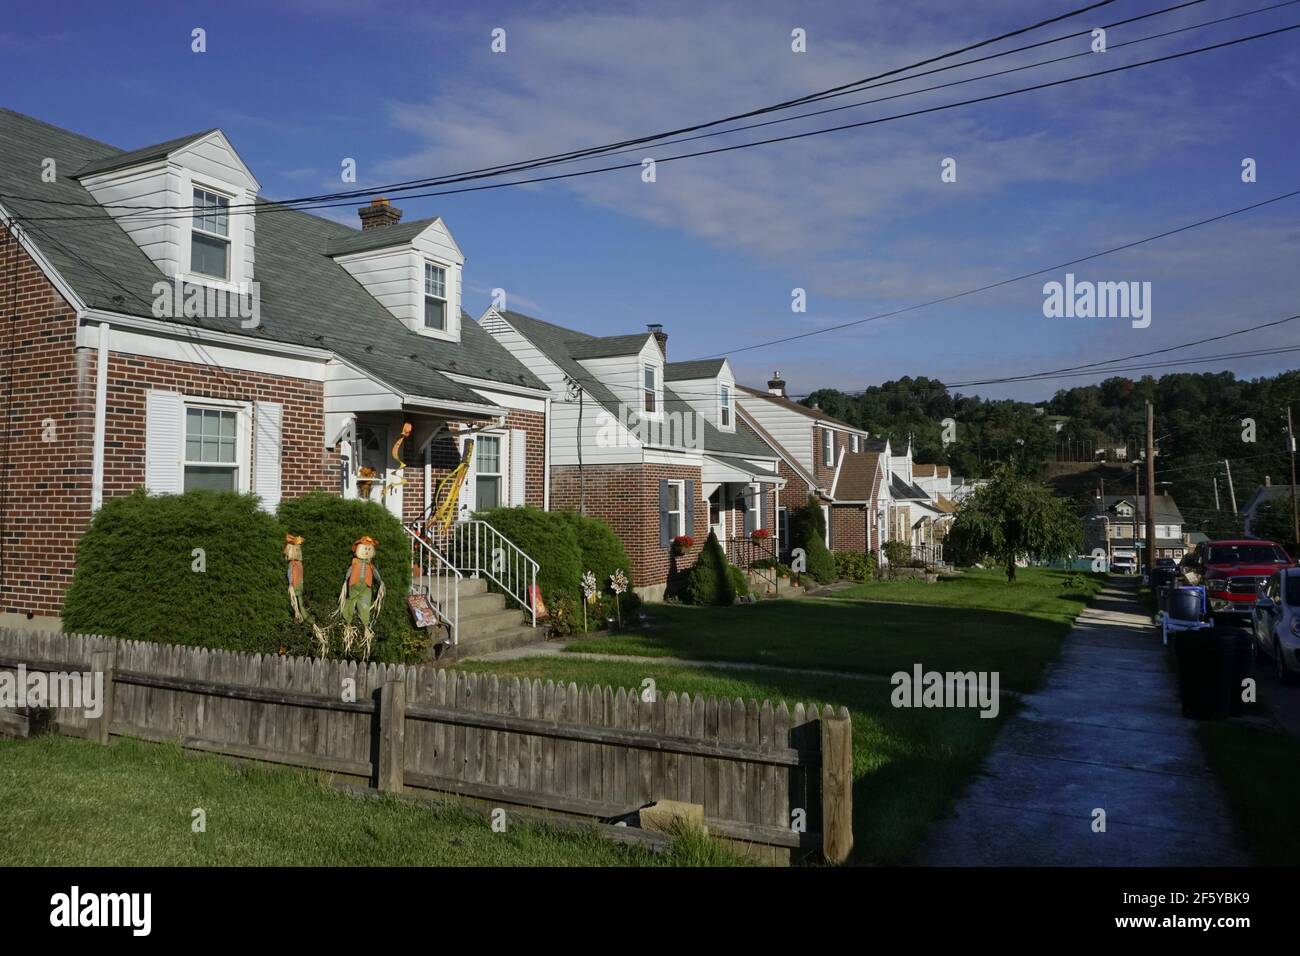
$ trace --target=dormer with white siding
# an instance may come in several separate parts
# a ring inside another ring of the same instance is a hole
[[[726,358],[670,363],[665,367],[665,376],[674,391],[697,413],[721,432],[734,434],[736,417],[736,389],[734,375]]]
[[[603,384],[616,398],[618,403],[642,418],[651,419],[662,418],[664,413],[664,355],[655,338],[649,332],[630,335],[594,337],[572,344],[570,354],[595,379]]]
[[[220,130],[211,130],[89,163],[77,172],[75,177],[167,277],[233,291],[254,280],[256,216],[250,213],[261,187]],[[143,212],[137,207],[166,207],[185,210],[189,215]]]
[[[411,331],[437,339],[460,342],[461,290],[464,256],[444,222],[438,217],[399,224],[401,213],[381,198],[360,210],[364,228],[353,235],[333,239],[326,252]]]

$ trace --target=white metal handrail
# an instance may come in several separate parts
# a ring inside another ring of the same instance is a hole
[[[536,627],[536,606],[531,598],[536,586],[538,563],[486,521],[474,519],[453,523],[449,528],[431,527],[424,538],[433,549],[459,571],[475,577],[482,575],[494,582],[509,597],[530,614],[531,626]]]
[[[444,555],[440,553],[417,533],[418,523],[413,526],[403,526],[411,540],[411,562],[413,573],[418,572],[411,585],[412,593],[423,592],[428,598],[443,624],[448,627],[451,644],[459,644],[459,583],[464,576]]]

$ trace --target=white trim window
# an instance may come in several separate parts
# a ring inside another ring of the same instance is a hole
[[[851,438],[851,451],[854,453],[858,453],[860,449],[859,440],[859,436],[853,435]]]
[[[789,533],[789,510],[787,506],[779,506],[777,510],[777,536],[779,544],[782,549],[788,549]]]
[[[238,406],[186,402],[185,407],[185,425],[182,467],[182,491],[198,490],[245,491],[248,487],[246,462],[247,457],[244,433],[246,429],[245,415]]]
[[[475,510],[487,510],[505,505],[502,436],[496,435],[480,434],[477,438],[477,446],[474,453],[475,471]]]
[[[731,390],[729,385],[724,383],[720,385],[719,412],[719,420],[721,429],[729,430],[733,428]]]
[[[424,268],[424,326],[425,330],[448,331],[448,313],[447,272],[445,268],[430,262],[426,262]]]
[[[834,433],[829,429],[823,428],[822,432],[823,462],[825,466],[830,467],[834,465]]]
[[[744,501],[745,508],[748,513],[748,527],[753,531],[762,527],[762,489],[756,482],[748,485]]]
[[[675,538],[688,533],[685,529],[685,482],[681,480],[669,480],[667,484],[668,488],[667,515],[668,527],[668,536],[670,542]]]
[[[190,272],[221,280],[228,280],[230,275],[231,245],[229,231],[229,198],[204,187],[195,185],[193,189],[193,205],[190,258]]]
[[[659,411],[659,381],[657,367],[650,365],[645,365],[642,374],[643,410],[645,414],[656,415]]]

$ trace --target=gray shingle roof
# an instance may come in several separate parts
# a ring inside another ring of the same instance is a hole
[[[602,358],[638,354],[645,346],[649,333],[640,333],[627,335],[591,337],[570,344],[570,353],[574,358],[583,359]]]
[[[1156,522],[1160,524],[1183,524],[1184,520],[1173,498],[1168,495],[1155,495],[1154,500],[1154,512]],[[1121,495],[1106,495],[1102,503],[1106,512],[1113,515],[1115,507],[1121,500],[1135,505],[1135,513],[1138,521],[1145,521],[1145,496]]]
[[[358,231],[349,229],[349,234],[341,235],[329,240],[324,250],[328,256],[339,256],[396,246],[408,245],[421,233],[438,220],[437,216]]]
[[[581,365],[573,353],[575,349],[583,352],[592,340],[600,341],[602,337],[595,337],[517,312],[508,310],[500,313],[508,323],[528,339],[570,377],[581,383],[591,397],[616,418],[620,415],[619,400],[592,373]],[[770,459],[773,455],[771,449],[748,431],[737,428],[735,432],[722,432],[702,418],[704,425],[703,450],[709,453]],[[665,384],[664,405],[667,412],[684,412],[692,410],[685,400]],[[614,339],[637,338],[643,343],[648,333],[639,333],[634,336],[603,337]]]
[[[680,362],[666,363],[664,371],[665,381],[669,381],[712,378],[718,374],[725,363],[725,359],[707,359]]]
[[[77,177],[83,177],[145,163],[164,158],[176,151],[216,131],[214,128],[126,152],[118,152],[114,155],[91,161],[74,172]]]
[[[486,399],[443,373],[456,373],[493,382],[545,389],[542,382],[475,322],[462,313],[460,343],[430,338],[409,330],[327,254],[327,248],[362,232],[329,220],[260,201],[257,208],[255,277],[260,285],[262,322],[256,329],[243,329],[237,320],[175,318],[175,324],[218,330],[257,341],[272,341],[325,348],[402,393],[430,399],[484,404]],[[96,206],[57,205],[53,203],[93,203],[93,198],[69,172],[125,155],[116,148],[0,108],[0,203],[20,217],[37,217],[20,224],[88,307],[153,318],[153,285],[165,277],[115,221]],[[60,174],[54,183],[41,183],[35,173],[44,157],[54,157]],[[74,222],[40,221],[42,217],[79,218]]]

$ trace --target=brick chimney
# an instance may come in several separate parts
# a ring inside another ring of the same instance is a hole
[[[391,205],[388,199],[380,196],[371,201],[370,205],[358,208],[358,214],[362,222],[362,231],[395,224],[402,218],[401,210]]]
[[[786,382],[781,378],[779,370],[773,372],[773,377],[767,382],[769,394],[781,397],[785,397],[785,388]]]
[[[666,360],[666,348],[668,336],[663,330],[662,324],[647,324],[648,331],[654,336],[662,354]]]

